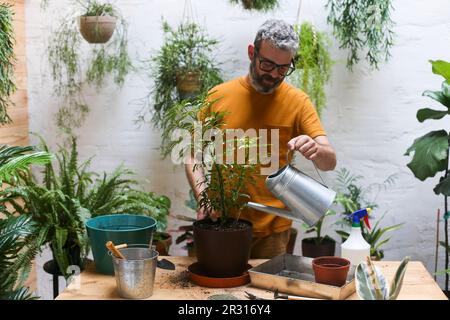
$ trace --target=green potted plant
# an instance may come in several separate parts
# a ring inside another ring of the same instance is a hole
[[[436,195],[442,195],[444,199],[444,218],[445,240],[442,244],[446,251],[446,258],[445,269],[449,271],[449,259],[448,220],[450,213],[448,206],[448,196],[450,196],[450,176],[448,167],[449,163],[449,158],[450,134],[447,130],[447,129],[432,131],[414,140],[413,144],[407,149],[405,155],[409,156],[413,153],[412,159],[407,166],[413,172],[415,177],[422,181],[434,177],[438,172],[442,174],[438,183],[433,190]],[[417,119],[420,123],[431,119],[438,120],[450,115],[450,63],[442,60],[438,60],[429,62],[432,64],[432,72],[444,78],[440,91],[424,91],[423,95],[433,99],[441,104],[444,110],[438,110],[427,108],[420,109],[417,113]],[[448,295],[449,273],[448,271],[445,279],[445,290]]]
[[[4,218],[0,218],[0,300],[6,299],[13,300],[34,299],[33,295],[29,292],[28,288],[24,287],[24,281],[28,278],[32,262],[37,251],[33,236],[36,227],[28,216],[18,216],[8,215]],[[12,147],[4,145],[0,147],[0,184],[6,184],[13,183],[23,171],[27,170],[30,164],[45,164],[51,160],[51,155],[40,151],[36,151],[34,147]],[[23,250],[26,247],[31,250]]]
[[[0,3],[0,74],[2,75],[0,78],[0,124],[10,123],[11,120],[6,109],[12,104],[10,97],[16,90],[16,86],[14,80],[14,64],[15,58],[14,49],[15,39],[13,27],[13,17],[14,13],[12,9],[12,5],[4,3]]]
[[[343,168],[337,172],[337,179],[338,185],[337,189],[338,193],[334,202],[342,207],[340,214],[341,219],[336,222],[337,225],[346,229],[350,228],[352,224],[351,214],[356,211],[362,208],[372,208],[370,218],[374,219],[372,215],[377,206],[375,202],[379,193],[384,190],[393,185],[396,179],[396,175],[391,175],[382,184],[376,183],[366,186],[361,186],[358,182],[362,176],[352,174],[347,169]],[[384,256],[384,251],[380,248],[390,240],[390,238],[382,238],[386,233],[394,231],[401,227],[403,223],[381,228],[379,225],[385,215],[385,213],[375,224],[370,230],[363,224],[361,224],[361,229],[364,239],[371,245],[370,254],[373,260],[381,260]],[[349,234],[346,230],[336,230],[344,242],[348,238]],[[373,200],[367,200],[371,195]]]
[[[164,43],[158,52],[149,60],[150,68],[149,78],[154,82],[152,90],[143,101],[143,107],[139,116],[139,121],[146,121],[147,115],[151,115],[151,119],[155,127],[161,128],[165,126],[162,120],[166,111],[176,102],[183,99],[193,98],[201,93],[205,93],[214,86],[222,82],[221,72],[215,58],[219,42],[209,36],[203,28],[193,22],[181,22],[177,28],[172,28],[167,22],[163,21]]]
[[[86,13],[80,17],[79,24],[80,32],[85,40],[90,43],[106,43],[111,39],[116,27],[117,15],[112,4],[108,3],[101,3],[95,0],[89,0],[85,3]]]
[[[311,23],[305,22],[300,25],[296,25],[295,28],[299,38],[299,47],[295,59],[295,72],[289,77],[289,81],[302,90],[306,92],[311,99],[319,115],[320,115],[326,103],[325,86],[331,76],[332,66],[334,62],[331,58],[329,53],[330,41],[325,33],[317,31]]]
[[[77,265],[83,268],[88,249],[88,242],[85,227],[85,223],[88,218],[111,213],[130,213],[150,215],[163,227],[166,222],[168,209],[155,204],[156,195],[140,190],[138,182],[128,177],[133,173],[120,165],[110,176],[105,173],[101,176],[94,172],[89,171],[90,159],[79,164],[76,139],[73,137],[70,152],[62,147],[57,154],[58,173],[51,162],[47,164],[42,172],[43,178],[41,183],[30,174],[22,174],[17,182],[0,192],[1,212],[7,215],[13,215],[18,214],[30,217],[36,226],[34,236],[35,246],[38,250],[45,244],[49,244],[53,254],[54,262],[48,265],[48,269],[53,273],[68,276],[67,269],[69,265]],[[49,149],[42,140],[44,151]]]
[[[194,165],[194,170],[203,170],[206,180],[197,182],[202,188],[198,203],[198,207],[208,213],[208,217],[194,223],[194,240],[199,267],[206,275],[214,277],[231,277],[240,275],[246,270],[249,257],[252,234],[252,226],[250,222],[239,219],[239,213],[250,197],[245,193],[245,185],[252,182],[252,174],[257,166],[250,161],[248,150],[256,145],[254,140],[245,138],[229,141],[222,138],[222,150],[226,143],[236,142],[239,148],[245,152],[245,160],[243,165],[236,161],[220,161],[219,154],[214,148],[215,140],[208,133],[216,132],[220,137],[223,133],[221,129],[224,113],[212,112],[203,119],[199,140],[189,142],[183,145],[183,139],[170,139],[173,131],[177,129],[184,129],[187,135],[194,136],[196,125],[195,121],[200,110],[210,110],[214,102],[203,96],[193,101],[183,101],[172,106],[167,112],[163,121],[167,124],[163,132],[163,139],[167,140],[162,151],[164,156],[171,154],[175,148],[179,148],[180,153],[174,155],[185,159],[185,152],[202,151],[202,159]],[[217,220],[211,219],[209,215],[212,211],[219,214]],[[224,148],[226,154],[233,151]]]
[[[305,234],[316,232],[316,236],[314,237],[304,238],[301,243],[302,247],[302,256],[314,258],[324,256],[334,256],[335,252],[335,247],[336,241],[328,235],[322,236],[322,228],[324,220],[327,216],[334,215],[335,213],[329,209],[324,216],[314,225],[310,227],[304,223],[304,227],[306,228]]]
[[[391,0],[382,0],[378,1],[366,0],[357,1],[351,0],[328,0],[326,7],[329,11],[327,20],[333,29],[334,35],[340,44],[340,48],[350,50],[347,59],[347,69],[352,70],[353,66],[361,60],[361,56],[365,55],[365,58],[369,63],[372,68],[378,69],[380,64],[384,61],[388,61],[391,55],[390,52],[394,42],[394,33],[393,28],[394,24],[391,18],[391,12],[393,8]]]
[[[69,7],[69,13],[62,20],[57,29],[51,34],[47,51],[50,72],[53,82],[53,93],[61,100],[59,109],[56,115],[56,123],[59,129],[66,133],[73,133],[73,130],[82,126],[89,111],[89,106],[86,102],[83,95],[83,88],[86,84],[94,86],[98,91],[102,88],[108,76],[112,76],[116,85],[122,87],[126,77],[133,67],[128,52],[127,25],[118,8],[108,3],[103,4],[98,1],[86,0],[80,0]],[[80,16],[82,21],[96,20],[95,15],[101,15],[101,19],[117,19],[113,38],[106,43],[93,45],[86,48],[83,44],[83,35],[88,38],[95,37],[100,41],[106,33],[102,31],[102,24],[98,23],[97,29],[94,22],[94,36],[89,32],[85,24],[80,24]],[[82,35],[79,30],[79,23],[82,31]]]
[[[230,2],[234,4],[238,4],[242,5],[243,8],[247,10],[264,11],[268,11],[278,7],[278,0],[230,0]]]

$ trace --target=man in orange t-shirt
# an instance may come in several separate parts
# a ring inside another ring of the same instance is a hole
[[[210,99],[218,99],[213,106],[214,111],[226,111],[224,129],[240,129],[245,130],[254,129],[258,132],[265,128],[268,132],[277,128],[279,140],[278,162],[280,167],[285,165],[287,150],[296,150],[322,170],[333,170],[336,165],[336,155],[327,138],[314,107],[306,94],[285,82],[285,77],[294,71],[293,59],[298,48],[298,37],[293,27],[280,20],[268,20],[260,27],[253,44],[248,45],[248,55],[251,63],[248,75],[218,85],[211,90]],[[239,217],[253,223],[253,238],[250,258],[270,258],[285,252],[289,239],[292,220],[269,214],[246,207]],[[247,192],[251,197],[251,201],[281,208],[285,207],[282,202],[273,196],[265,187],[265,179],[267,175],[255,174],[255,184],[247,185]],[[197,199],[202,191],[196,182],[202,180],[202,172],[192,170],[192,165],[186,164],[187,177]],[[202,220],[206,215],[200,209],[197,218]],[[275,141],[270,141],[270,133],[269,142],[272,146]]]

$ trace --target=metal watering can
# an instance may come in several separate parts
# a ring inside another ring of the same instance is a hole
[[[324,216],[328,209],[332,204],[336,196],[336,192],[330,189],[323,183],[319,182],[292,166],[289,161],[289,150],[287,156],[288,160],[288,164],[266,178],[266,185],[268,189],[273,195],[284,203],[290,210],[281,209],[252,202],[247,203],[248,207],[268,213],[294,220],[302,221],[311,226],[315,224],[320,218]],[[314,164],[316,171],[320,175],[315,164]]]

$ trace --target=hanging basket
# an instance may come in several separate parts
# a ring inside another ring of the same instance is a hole
[[[93,44],[104,43],[108,42],[112,36],[115,30],[116,26],[117,18],[110,16],[80,16],[79,22],[80,32],[86,41]]]
[[[201,73],[198,71],[192,71],[184,73],[179,73],[176,78],[177,85],[177,89],[181,100],[183,99],[197,95],[201,89],[201,80],[200,82]]]

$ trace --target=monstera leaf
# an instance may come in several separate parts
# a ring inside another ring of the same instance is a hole
[[[412,146],[409,147],[405,154],[409,156],[411,152],[415,152],[412,161],[407,165],[418,179],[422,181],[429,177],[434,177],[437,172],[446,170],[447,151],[449,147],[448,134],[445,130],[433,131],[415,140]]]
[[[450,82],[450,63],[445,61],[439,60],[435,60],[437,61],[430,60],[430,62],[432,65],[432,71],[435,75],[436,74],[443,76],[446,80],[446,81]]]

